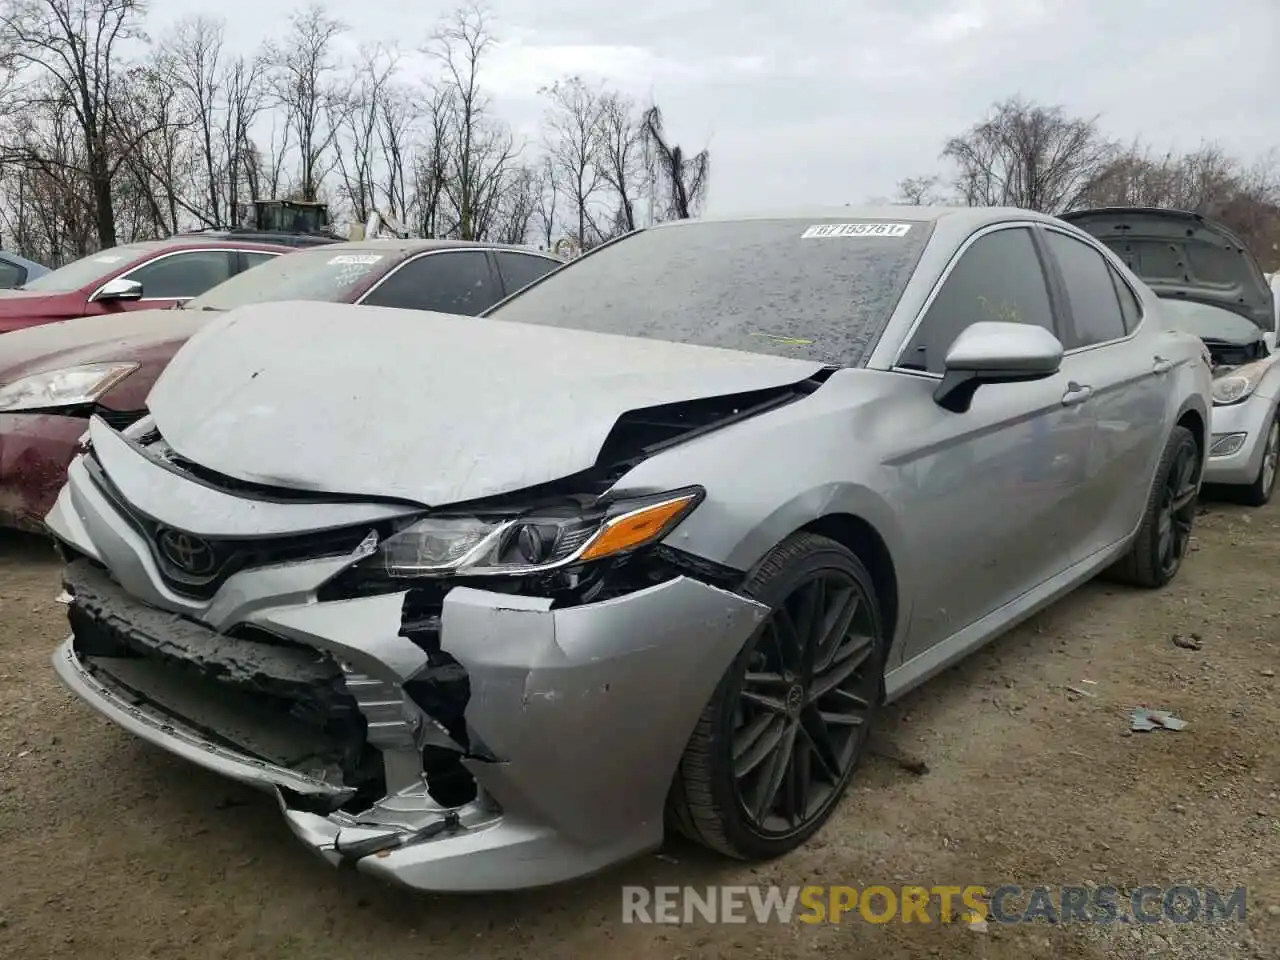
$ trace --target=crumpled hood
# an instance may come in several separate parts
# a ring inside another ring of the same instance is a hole
[[[17,330],[0,337],[0,385],[31,374],[86,363],[122,360],[138,360],[141,354],[159,345],[180,343],[212,318],[214,314],[179,310],[144,310],[78,318]]]
[[[574,474],[592,466],[617,418],[629,410],[678,401],[738,393],[799,382],[821,369],[820,363],[645,339],[444,314],[314,302],[275,302],[242,307],[212,321],[180,349],[154,387],[147,403],[161,434],[178,455],[238,480],[311,491],[396,498],[437,506],[514,491]]]

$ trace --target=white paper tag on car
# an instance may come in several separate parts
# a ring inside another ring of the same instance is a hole
[[[864,223],[822,224],[810,226],[802,234],[802,238],[843,238],[876,237],[901,238],[909,232],[911,225],[902,223],[862,222]]]
[[[356,255],[339,255],[332,258],[327,262],[330,264],[361,264],[366,265],[376,263],[382,259],[383,255],[372,254]]]

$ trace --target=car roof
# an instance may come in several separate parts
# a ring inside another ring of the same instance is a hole
[[[327,245],[323,248],[330,251],[339,250],[355,250],[373,252],[383,252],[392,251],[406,255],[429,250],[462,249],[471,248],[517,252],[542,256],[559,261],[564,259],[546,251],[542,251],[519,245],[437,238],[380,238],[372,239],[340,242]]]
[[[868,204],[830,207],[783,209],[777,211],[714,216],[695,219],[666,221],[653,227],[664,229],[695,226],[701,223],[720,223],[766,221],[795,221],[812,220],[816,222],[846,220],[852,222],[868,220],[915,223],[928,223],[969,230],[978,229],[985,225],[1014,220],[1062,223],[1057,218],[1021,208],[1009,207],[927,206],[915,205],[878,205]]]
[[[231,237],[208,237],[196,235],[180,235],[159,240],[140,241],[121,244],[115,248],[107,248],[97,253],[106,253],[110,249],[126,248],[139,251],[140,256],[182,248],[230,248],[235,249],[291,252],[298,249],[284,244],[242,240]]]

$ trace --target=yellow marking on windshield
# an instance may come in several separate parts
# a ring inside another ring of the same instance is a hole
[[[751,336],[763,337],[768,338],[778,343],[789,345],[809,345],[814,342],[808,339],[788,337],[767,333],[757,332],[753,332]]]

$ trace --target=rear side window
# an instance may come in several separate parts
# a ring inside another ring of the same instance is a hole
[[[946,354],[957,336],[972,323],[983,321],[1019,322],[1040,325],[1054,333],[1052,307],[1042,266],[1029,230],[1020,227],[1003,229],[978,238],[964,253],[948,275],[898,362],[899,367],[943,374]]]
[[[1108,265],[1119,300],[1125,328],[1127,332],[1131,332],[1140,324],[1142,317],[1142,312],[1140,303],[1130,287],[1115,269]]]
[[[506,293],[511,294],[540,278],[561,264],[549,258],[520,253],[499,251],[494,255],[505,286]]]
[[[243,269],[249,269],[260,265],[275,258],[278,255],[261,252],[249,251],[242,251],[241,255],[244,265]]]
[[[1054,230],[1045,230],[1045,236],[1062,274],[1071,315],[1072,329],[1064,331],[1063,346],[1070,349],[1116,340],[1126,335],[1126,327],[1110,267],[1101,253],[1081,241]]]
[[[500,292],[489,267],[487,256],[483,251],[451,251],[422,256],[406,263],[375,287],[361,303],[369,305],[433,311],[463,315],[474,315],[494,304],[500,297]]]

